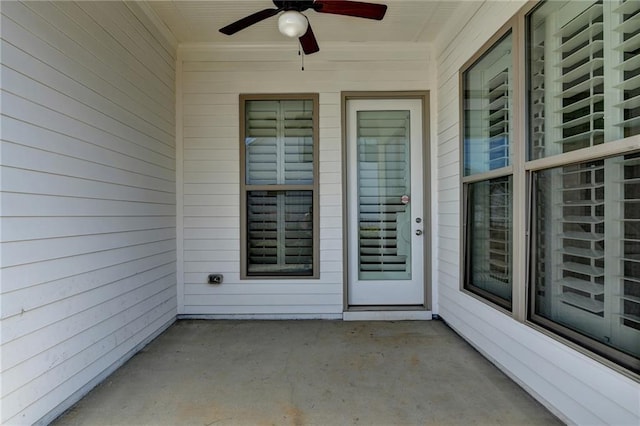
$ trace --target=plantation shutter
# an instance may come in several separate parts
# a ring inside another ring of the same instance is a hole
[[[512,222],[511,213],[511,180],[507,177],[489,180],[489,215],[489,233],[488,237],[489,247],[489,258],[488,260],[490,277],[504,283],[510,283],[512,266],[511,227]]]
[[[562,210],[562,216],[557,226],[559,230],[559,250],[562,261],[559,267],[557,282],[561,290],[559,300],[563,303],[577,308],[596,316],[603,316],[604,311],[605,275],[604,263],[605,259],[604,204],[604,160],[563,167],[556,179],[563,182],[557,195],[560,202],[559,206]]]
[[[274,101],[248,102],[246,110],[246,135],[245,139],[246,149],[246,183],[253,185],[278,184],[279,162],[283,161],[279,156],[278,138],[279,116],[279,101]]]
[[[530,86],[529,95],[530,99],[529,106],[529,136],[530,140],[529,145],[529,155],[530,159],[536,159],[544,156],[545,144],[545,76],[546,72],[545,67],[545,40],[535,40],[534,36],[531,42],[530,53],[531,57],[530,62]]]
[[[250,191],[248,195],[248,273],[272,273],[310,273],[313,265],[313,234],[312,209],[312,191]]]
[[[559,45],[557,49],[558,61],[555,65],[560,71],[560,76],[555,80],[561,87],[558,96],[560,100],[558,112],[563,117],[558,126],[561,138],[556,142],[562,145],[562,153],[603,143],[604,139],[604,68],[603,7],[602,2],[596,2],[575,18],[562,27],[556,34]]]
[[[620,76],[620,81],[615,87],[622,91],[622,101],[614,106],[621,109],[620,120],[616,125],[623,130],[624,137],[640,134],[640,56],[638,52],[640,48],[640,2],[636,0],[627,0],[618,4],[613,11],[613,28],[615,32],[615,39],[613,48],[621,54],[621,63],[615,66]]]
[[[632,156],[625,156],[623,162],[623,182],[622,235],[623,239],[622,272],[622,297],[620,309],[622,315],[620,320],[622,326],[640,331],[640,155],[636,154]]]
[[[623,169],[619,175],[623,186],[619,193],[621,206],[619,213],[621,221],[622,253],[621,252],[622,263],[620,270],[621,282],[620,288],[616,291],[621,297],[613,309],[616,315],[615,320],[620,326],[616,341],[633,353],[637,353],[640,342],[640,274],[640,154],[624,156],[619,166]],[[626,0],[612,6],[613,49],[619,54],[619,63],[614,66],[620,81],[614,87],[620,91],[619,98],[620,102],[614,106],[619,109],[618,120],[615,125],[622,137],[640,134],[640,1]]]
[[[592,329],[599,334],[611,336],[606,325],[601,326],[596,319],[622,315],[627,324],[626,313],[638,312],[640,292],[633,278],[627,276],[629,271],[638,276],[637,258],[637,223],[634,217],[625,217],[626,207],[635,202],[628,196],[638,190],[635,177],[627,179],[623,176],[637,176],[636,157],[622,161],[603,160],[562,167],[553,178],[556,204],[547,207],[562,209],[562,219],[551,228],[558,232],[555,249],[559,250],[562,260],[555,275],[556,291],[560,292],[558,299],[563,305],[579,309],[582,320],[592,322]],[[554,33],[555,53],[553,67],[556,73],[553,82],[558,90],[555,114],[555,143],[558,148],[546,146],[547,153],[562,153],[600,144],[607,141],[640,133],[640,20],[640,1],[626,1],[605,3],[596,1]],[[614,105],[620,112],[612,126],[605,127],[605,102],[616,99],[622,100]],[[611,46],[616,61],[605,63],[606,46]],[[620,291],[612,283],[620,276],[624,282]],[[622,266],[605,260],[623,257]],[[613,88],[609,94],[605,93],[605,78]],[[559,311],[570,319],[578,313]],[[624,239],[623,249],[618,247],[618,238]],[[605,7],[610,7],[612,11],[606,12]]]
[[[509,163],[509,110],[510,106],[509,93],[509,72],[507,67],[489,80],[488,87],[488,98],[489,104],[488,109],[489,117],[489,143],[488,147],[489,169],[494,170],[507,166]]]
[[[557,171],[554,181],[556,204],[549,207],[562,209],[561,219],[553,227],[557,233],[557,249],[562,261],[555,272],[556,287],[560,293],[557,299],[564,305],[578,309],[587,320],[592,316],[592,321],[597,325],[597,318],[604,317],[605,300],[605,233],[604,160],[565,167]],[[554,86],[558,91],[557,99],[549,103],[555,106],[556,125],[553,130],[556,146],[546,147],[551,152],[567,152],[604,143],[604,65],[603,6],[601,2],[596,2],[559,29],[554,35],[555,39],[554,74]],[[570,317],[578,313],[564,310],[560,313]]]
[[[511,198],[508,178],[490,180],[489,186],[490,210],[488,243],[489,241],[488,260],[490,277],[505,283],[510,283],[511,271],[511,248],[510,244],[511,220],[510,214]],[[509,68],[504,68],[489,80],[488,86],[489,140],[488,153],[490,169],[492,170],[507,166],[509,162],[509,138],[510,132],[509,113],[510,109],[509,88]]]
[[[311,101],[301,100],[288,100],[286,101],[257,101],[249,102],[247,106],[246,135],[246,184],[253,185],[313,184],[313,134],[312,105]]]
[[[247,227],[246,271],[248,275],[313,275],[314,239],[313,227],[314,191],[314,145],[313,100],[286,100],[263,100],[247,101],[245,108],[245,163]]]

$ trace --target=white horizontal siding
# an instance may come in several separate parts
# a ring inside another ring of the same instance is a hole
[[[30,424],[52,420],[98,381],[176,318],[175,71],[175,50],[156,30],[137,4],[118,2],[8,2],[2,4],[2,118],[2,190],[0,226],[2,244],[1,271],[1,335],[2,375],[0,424]]]
[[[460,244],[459,103],[458,70],[521,6],[522,1],[477,3],[458,18],[458,25],[452,25],[449,33],[441,36],[437,44],[438,80],[438,239],[437,278],[439,297],[439,313],[451,326],[564,420],[573,424],[585,424],[636,425],[640,423],[640,384],[578,352],[460,291]]]
[[[180,295],[183,304],[179,313],[197,315],[281,315],[305,318],[341,314],[343,307],[343,259],[341,111],[341,91],[429,90],[435,68],[430,61],[429,46],[420,44],[366,47],[360,45],[342,46],[321,45],[320,53],[305,57],[303,72],[295,43],[288,49],[239,47],[232,49],[216,46],[186,46],[181,50],[180,97],[182,148],[179,153],[178,173],[183,206],[179,209],[182,252]],[[320,267],[320,279],[254,280],[240,280],[240,232],[239,95],[251,93],[298,93],[302,92],[319,93]],[[207,285],[206,281],[208,273],[223,273],[225,278],[221,285]]]

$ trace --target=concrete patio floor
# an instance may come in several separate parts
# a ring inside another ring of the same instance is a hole
[[[209,321],[183,320],[177,322],[56,421],[55,425],[416,425],[543,425],[562,424],[559,420],[477,352],[441,321],[411,322],[275,321]]]

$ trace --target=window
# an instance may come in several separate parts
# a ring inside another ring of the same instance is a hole
[[[465,206],[465,226],[464,273],[463,288],[510,310],[512,297],[512,184],[511,149],[513,130],[512,120],[513,84],[512,34],[510,30],[479,58],[466,68],[462,75],[463,94],[463,183]]]
[[[530,160],[547,159],[540,169],[532,165],[532,215],[531,320],[590,348],[632,369],[639,370],[640,346],[640,153],[627,154],[629,148],[620,142],[640,132],[640,2],[634,1],[547,2],[527,16],[529,107],[529,156]],[[587,161],[577,161],[572,155],[561,155],[581,150]]]
[[[604,354],[608,353],[632,367],[634,357],[640,357],[640,154],[636,153],[542,170],[532,174],[535,202],[533,242],[533,271],[532,319],[569,337],[587,344],[598,342],[596,348]],[[609,347],[617,349],[611,353]]]
[[[529,4],[474,57],[461,70],[462,106],[461,142],[463,235],[462,288],[509,311],[516,320],[543,327],[552,335],[581,346],[585,353],[596,354],[623,367],[625,371],[640,374],[640,2],[636,0],[587,1],[549,1]]]
[[[269,96],[271,95],[241,96],[240,101],[242,126],[241,131],[241,221],[241,247],[242,278],[257,278],[318,277],[318,148],[318,94]]]

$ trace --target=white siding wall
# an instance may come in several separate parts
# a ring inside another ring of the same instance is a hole
[[[178,144],[182,138],[183,149],[178,148],[178,180],[182,179],[183,206],[179,208],[179,222],[185,226],[177,231],[185,237],[178,242],[184,244],[184,262],[179,262],[179,276],[185,281],[179,286],[180,314],[314,317],[336,317],[342,314],[343,290],[341,140],[341,91],[429,90],[435,69],[430,60],[429,48],[425,45],[401,46],[395,45],[367,47],[322,45],[319,53],[305,57],[305,71],[301,69],[296,43],[292,42],[289,48],[256,48],[185,47],[180,54],[182,101],[179,105]],[[240,280],[239,201],[239,93],[291,93],[314,92],[320,94],[320,280]],[[224,284],[217,286],[205,284],[208,273],[224,273]]]
[[[1,313],[2,399],[0,424],[27,424],[50,421],[161,330],[173,322],[176,314],[175,157],[175,49],[160,35],[137,4],[114,2],[2,2],[2,78]]]
[[[640,425],[640,385],[580,353],[516,321],[459,290],[460,212],[459,179],[459,97],[458,70],[482,45],[495,32],[518,10],[523,2],[486,2],[460,17],[458,25],[452,25],[453,30],[439,39],[436,51],[438,82],[438,224],[438,265],[437,275],[440,315],[463,336],[568,423],[583,424]]]

